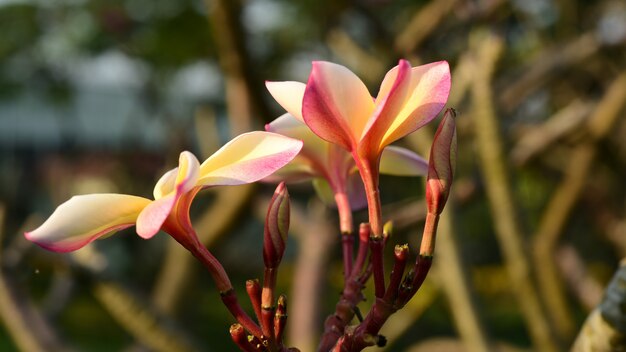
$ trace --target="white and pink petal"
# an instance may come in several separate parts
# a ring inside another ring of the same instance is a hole
[[[449,95],[451,83],[451,79],[449,66],[446,61],[441,61],[412,68],[410,85],[404,106],[398,113],[395,119],[389,126],[381,142],[381,148],[403,137],[428,123],[437,116],[446,104]]]
[[[306,87],[302,104],[302,113],[305,122],[313,132],[323,139],[341,146],[348,150],[355,148],[360,138],[370,116],[374,110],[374,104],[373,99],[363,82],[352,72],[343,66],[327,62],[313,62],[313,67]]]
[[[272,96],[284,109],[298,120],[304,123],[304,120],[302,116],[302,102],[306,86],[304,83],[292,81],[272,82],[267,81],[265,85]]]
[[[184,194],[190,191],[196,186],[198,179],[200,165],[196,157],[188,151],[184,151],[179,155],[179,167],[165,174],[157,184],[154,191],[155,197],[155,201],[148,205],[142,210],[137,219],[137,234],[144,239],[148,239],[154,236],[159,231],[170,214],[176,203]]]
[[[256,131],[243,134],[233,139],[201,164],[198,186],[237,185],[254,182],[269,176],[292,160],[301,150],[304,142],[275,133]]]
[[[120,230],[134,225],[136,220],[140,213],[151,201],[145,198],[119,194],[90,194],[86,195],[75,196],[59,206],[47,220],[38,228],[24,234],[27,239],[48,250],[59,252],[67,252],[79,249],[98,238],[108,235]]]
[[[411,67],[408,61],[404,60],[400,60],[399,64],[387,73],[375,102],[376,107],[365,128],[359,147],[359,153],[365,156],[379,155],[381,146],[381,140],[389,128],[394,122],[406,104],[407,95],[411,84]]]

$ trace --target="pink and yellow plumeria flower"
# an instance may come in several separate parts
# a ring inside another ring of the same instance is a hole
[[[366,202],[362,183],[357,174],[356,164],[348,151],[335,144],[325,141],[312,132],[310,128],[306,125],[302,116],[302,102],[306,86],[303,82],[267,82],[266,86],[276,100],[288,113],[281,116],[266,126],[266,130],[302,140],[304,144],[302,151],[293,161],[272,176],[270,180],[276,180],[299,181],[313,179],[317,190],[322,199],[328,203],[334,200],[340,213],[340,227],[342,232],[352,232],[351,209],[356,210],[365,206]],[[382,151],[380,167],[380,173],[399,176],[411,176],[426,175],[428,168],[428,164],[426,160],[409,150],[399,147],[389,146]]]
[[[295,157],[303,146],[301,141],[268,132],[249,132],[241,135],[232,140],[201,164],[194,155],[186,151],[181,153],[178,167],[164,174],[154,188],[154,200],[135,196],[119,194],[89,194],[74,197],[59,206],[41,226],[33,231],[25,233],[27,239],[46,249],[59,252],[67,252],[76,250],[99,238],[136,224],[137,234],[143,238],[149,239],[162,229],[186,247],[195,246],[196,239],[189,217],[189,207],[194,197],[201,188],[222,185],[239,185],[253,182],[266,177],[285,165]]]
[[[450,91],[450,73],[448,63],[444,61],[413,67],[405,60],[400,60],[399,64],[387,73],[382,83],[377,97],[373,98],[362,81],[346,67],[328,62],[314,62],[311,73],[303,94],[302,107],[302,117],[307,126],[322,139],[340,146],[352,154],[365,186],[372,232],[376,236],[382,235],[382,223],[378,185],[379,167],[383,151],[385,147],[428,123],[443,109]],[[284,88],[280,90],[281,99],[295,101],[294,95],[301,93],[292,85],[291,89]]]

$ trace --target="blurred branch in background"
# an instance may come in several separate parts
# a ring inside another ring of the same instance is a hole
[[[7,274],[4,268],[3,247],[5,227],[5,219],[6,209],[4,204],[0,204],[0,316],[7,330],[17,347],[23,351],[41,352],[50,351],[71,351],[60,340],[52,327],[48,325],[40,310],[36,308],[30,300],[30,296],[19,291],[17,286],[13,283],[11,278]]]
[[[240,0],[216,0],[212,1],[206,0],[206,5],[209,14],[209,18],[217,48],[217,53],[224,76],[226,93],[226,100],[231,131],[231,135],[234,136],[257,128],[258,123],[270,116],[269,111],[262,97],[265,91],[260,79],[253,77],[253,66],[250,62],[251,57],[246,50],[245,37],[240,18],[242,5]]]
[[[441,22],[445,21],[446,17],[454,8],[458,1],[456,0],[442,0],[429,2],[413,15],[409,22],[395,38],[395,43],[393,43],[396,52],[404,56],[411,56],[422,43],[426,39],[438,28]]]
[[[538,289],[534,283],[521,227],[517,208],[514,202],[508,168],[504,159],[503,142],[499,124],[496,114],[491,86],[497,62],[502,53],[503,41],[495,35],[477,31],[473,37],[475,54],[473,87],[472,92],[474,130],[479,159],[492,214],[492,219],[510,277],[512,290],[515,295],[536,349],[543,351],[557,351],[558,349],[554,342],[549,321],[541,304]]]
[[[463,341],[467,351],[489,351],[493,350],[487,335],[487,331],[480,316],[478,307],[475,302],[476,298],[473,293],[472,285],[467,274],[467,270],[460,253],[458,242],[458,234],[455,229],[454,214],[455,209],[453,199],[448,199],[447,208],[440,220],[439,227],[437,255],[437,272],[441,274],[440,280],[450,305],[450,311],[454,318],[456,327]]]
[[[151,350],[162,352],[185,352],[198,350],[182,337],[180,332],[176,333],[173,330],[157,313],[144,306],[125,289],[118,284],[104,280],[95,283],[93,287],[93,294],[107,310],[118,323],[121,326],[134,336],[136,340]]]
[[[339,235],[333,222],[329,221],[329,211],[324,204],[314,198],[304,209],[293,205],[291,209],[291,230],[294,234],[293,238],[298,242],[298,251],[294,265],[291,298],[291,304],[294,308],[291,312],[289,318],[290,326],[288,330],[290,344],[297,346],[302,351],[315,351],[321,331],[321,317],[325,314],[321,311],[323,294],[326,290],[327,275],[330,271],[332,252],[328,250],[338,243]]]
[[[600,48],[600,44],[593,33],[585,33],[574,40],[556,48],[547,49],[536,58],[527,64],[527,67],[517,79],[508,79],[507,83],[499,96],[499,102],[505,112],[510,113],[533,92],[539,87],[545,86],[553,79],[563,72],[566,68],[580,63],[587,59],[597,52]]]
[[[534,242],[533,251],[538,280],[548,309],[555,320],[556,326],[566,342],[575,333],[573,321],[565,296],[562,285],[554,260],[554,250],[560,236],[564,232],[567,221],[583,190],[587,183],[597,151],[595,144],[608,133],[617,119],[626,101],[626,73],[622,73],[611,85],[599,103],[586,124],[588,137],[572,149],[565,172],[565,178],[556,189],[543,213],[537,232],[534,236]]]

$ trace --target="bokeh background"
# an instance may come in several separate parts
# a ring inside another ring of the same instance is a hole
[[[413,302],[391,320],[383,332],[390,340],[387,351],[452,350],[477,351],[491,342],[507,350],[559,351],[569,348],[589,312],[601,301],[605,286],[626,252],[626,154],[624,108],[626,104],[626,3],[619,0],[437,0],[338,0],[125,0],[0,0],[0,299],[0,351],[145,351],[233,351],[227,328],[232,322],[206,272],[165,234],[144,242],[130,229],[73,254],[48,253],[27,242],[21,234],[38,226],[61,203],[76,193],[113,192],[150,196],[154,183],[164,171],[175,166],[179,152],[188,149],[203,159],[236,134],[260,128],[283,112],[264,89],[264,80],[306,80],[313,59],[342,63],[361,77],[374,95],[385,72],[404,57],[414,65],[447,59],[452,69],[452,92],[448,106],[458,109],[459,157],[454,192],[441,225],[434,268]],[[279,275],[279,288],[290,297],[289,339],[304,351],[312,351],[326,315],[331,313],[342,286],[342,278],[336,214],[317,200],[309,184],[291,185],[293,219],[287,257]],[[262,217],[273,185],[255,185],[204,191],[194,204],[193,219],[203,240],[225,266],[244,303],[244,280],[261,276]],[[381,184],[385,218],[395,220],[393,243],[407,243],[417,249],[424,215],[423,179],[384,177]],[[435,126],[429,126],[400,142],[426,156]],[[371,299],[360,307],[366,312]]]

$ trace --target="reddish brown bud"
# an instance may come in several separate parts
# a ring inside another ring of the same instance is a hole
[[[427,178],[426,193],[426,200],[429,213],[440,214],[443,210],[448,197],[455,169],[457,148],[455,117],[457,113],[452,109],[447,109],[435,135],[431,150],[429,162],[429,169]]]
[[[263,255],[266,268],[277,268],[281,262],[285,249],[289,227],[290,213],[289,194],[283,181],[278,186],[270,202],[265,222],[264,235]]]

